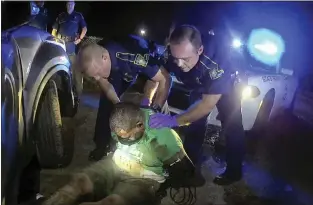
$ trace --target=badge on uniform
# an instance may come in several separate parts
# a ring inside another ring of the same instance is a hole
[[[146,67],[148,63],[149,59],[149,54],[143,54],[145,55],[139,54],[135,54],[127,53],[117,52],[115,57],[121,60],[130,62],[143,67]]]
[[[134,64],[145,67],[147,66],[149,59],[149,54],[143,54],[145,55],[137,54],[136,53],[135,61],[134,59]]]
[[[214,80],[218,79],[219,78],[224,74],[224,70],[220,68],[219,69],[219,65],[211,59],[205,55],[203,55],[205,61],[200,60],[200,63],[207,69],[208,69],[209,74],[211,79]]]
[[[210,78],[213,80],[215,80],[219,78],[224,74],[224,70],[217,67],[215,68],[211,68],[209,71]]]

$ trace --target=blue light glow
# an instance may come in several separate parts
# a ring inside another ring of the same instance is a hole
[[[282,56],[285,51],[285,44],[283,39],[280,35],[275,32],[268,29],[262,28],[260,29],[253,29],[249,37],[247,45],[249,53],[257,60],[265,64],[270,65],[272,66],[278,64]]]

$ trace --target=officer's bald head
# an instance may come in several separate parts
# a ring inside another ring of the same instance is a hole
[[[84,45],[79,51],[77,60],[78,66],[81,72],[89,77],[94,78],[102,77],[103,78],[107,78],[110,72],[111,63],[110,62],[108,51],[102,47],[95,43],[91,43],[91,44]]]
[[[193,46],[197,49],[201,47],[202,45],[201,33],[200,32],[197,28],[191,25],[182,25],[180,26],[175,28],[171,34],[170,39],[170,43],[175,44],[179,44],[186,40],[190,41]]]

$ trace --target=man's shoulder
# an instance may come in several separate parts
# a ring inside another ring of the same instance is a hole
[[[73,10],[74,15],[80,17],[78,18],[84,19],[83,15],[82,14],[82,13],[74,11]]]

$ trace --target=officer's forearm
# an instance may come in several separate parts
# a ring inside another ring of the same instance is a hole
[[[105,94],[110,101],[114,104],[119,103],[120,101],[112,84],[106,80],[104,79],[100,79],[98,82],[101,89]]]
[[[52,30],[52,34],[55,38],[57,35],[57,30],[55,29]]]
[[[208,114],[213,108],[209,108],[209,107],[205,105],[204,105],[201,101],[194,105],[185,112],[179,115],[176,115],[176,118],[179,126],[182,126],[187,125],[200,119]]]
[[[180,126],[186,125],[196,121],[209,114],[213,108],[214,108],[221,97],[221,94],[206,94],[202,96],[202,100],[195,104],[182,114],[176,116],[179,127]]]
[[[164,107],[163,106],[166,101],[168,97],[171,85],[172,80],[170,76],[168,79],[165,79],[159,82],[156,92],[156,96],[154,102],[156,104],[160,106],[160,107]]]
[[[79,38],[82,39],[84,38],[87,32],[87,27],[84,27],[82,30],[82,31]]]
[[[148,100],[149,98],[150,103],[151,103],[153,96],[154,96],[158,86],[158,83],[150,80],[147,80],[144,87],[144,95]]]

